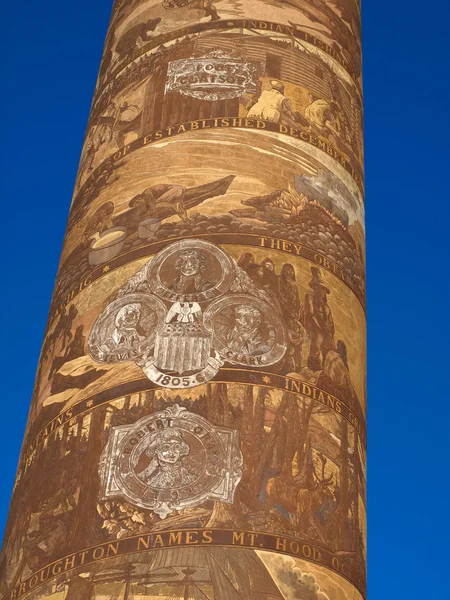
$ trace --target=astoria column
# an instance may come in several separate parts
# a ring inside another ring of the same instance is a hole
[[[360,18],[359,0],[117,0],[114,5],[85,139],[2,550],[0,595],[3,599],[128,600],[137,599],[250,600],[361,600],[365,594],[366,517],[365,512],[365,273]]]

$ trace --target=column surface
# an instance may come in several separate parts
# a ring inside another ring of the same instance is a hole
[[[0,560],[1,599],[101,600],[362,600],[365,596],[366,527],[365,440],[366,374],[362,92],[361,83],[360,8],[357,0],[115,0],[82,153]]]

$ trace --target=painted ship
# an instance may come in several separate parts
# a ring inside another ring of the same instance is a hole
[[[136,555],[137,560],[116,568],[103,569],[91,574],[88,579],[90,586],[89,593],[106,598],[114,589],[113,600],[285,600],[266,567],[254,550],[244,550],[225,548],[204,548],[196,547],[163,549],[153,552],[148,562],[144,557]],[[120,594],[117,593],[117,583],[126,582]],[[79,593],[79,577],[74,577],[77,584],[72,589]],[[71,596],[71,581],[66,598],[75,600],[75,596]],[[78,595],[77,600],[82,600]]]

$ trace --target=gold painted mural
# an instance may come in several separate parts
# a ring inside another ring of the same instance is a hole
[[[366,571],[366,433],[365,254],[360,29],[360,9],[357,0],[117,0],[114,6],[81,158],[0,559],[0,597],[6,600],[179,599],[200,600],[352,600],[364,598]]]

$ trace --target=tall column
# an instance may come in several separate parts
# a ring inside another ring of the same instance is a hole
[[[84,144],[1,557],[1,597],[7,600],[48,598],[70,600],[166,598],[224,600],[361,600],[365,593],[365,276],[360,21],[359,0],[117,0],[114,6]]]

